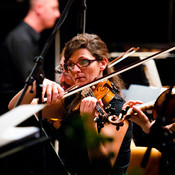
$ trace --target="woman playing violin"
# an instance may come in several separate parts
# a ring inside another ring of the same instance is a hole
[[[43,101],[45,93],[47,96],[47,101],[48,105],[43,109],[42,116],[46,118],[56,116],[62,118],[61,126],[57,131],[57,136],[59,140],[59,154],[68,171],[72,174],[96,174],[125,174],[130,161],[130,145],[132,134],[132,125],[130,121],[124,121],[124,125],[117,131],[115,126],[107,122],[105,122],[99,133],[97,129],[97,123],[93,121],[100,113],[96,110],[97,101],[102,107],[103,105],[102,100],[98,100],[94,97],[90,96],[82,98],[80,92],[64,99],[64,100],[60,98],[64,95],[64,91],[60,85],[47,79],[44,79],[43,86]],[[66,43],[65,54],[64,52],[65,60],[64,68],[71,76],[77,86],[82,86],[95,80],[101,77],[109,72],[108,65],[108,50],[106,45],[97,35],[84,33],[86,34],[79,34]],[[115,77],[110,80],[114,83],[116,92],[114,97],[109,103],[108,113],[118,116],[121,111],[124,101],[120,96],[118,91],[116,89],[120,90],[122,84],[119,78]],[[32,95],[28,90],[23,99],[22,104],[29,103],[36,97],[35,83],[33,84],[34,92]],[[12,99],[9,105],[9,108],[13,108],[15,103],[19,97],[21,91]],[[75,106],[80,102],[80,107],[74,111]]]

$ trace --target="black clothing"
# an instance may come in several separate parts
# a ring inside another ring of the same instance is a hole
[[[20,90],[24,87],[24,85],[25,81],[32,69],[34,65],[34,58],[39,55],[39,44],[40,34],[39,34],[35,31],[27,24],[23,21],[15,28],[15,29],[11,31],[5,40],[1,47],[0,54],[1,63],[0,66],[1,73],[0,74],[0,96],[1,102],[2,104],[0,108],[1,110],[1,114],[7,111],[7,106],[12,97]]]
[[[79,111],[75,111],[67,115],[65,114],[60,128],[58,132],[59,134],[59,154],[62,160],[70,173],[80,175],[90,174],[94,174],[97,175],[99,171],[105,172],[106,168],[108,165],[107,164],[103,165],[103,159],[99,166],[96,163],[95,168],[90,166],[91,165],[88,158],[88,153],[85,140],[84,137],[85,132],[89,132],[84,130],[82,122],[82,118],[79,115]],[[115,174],[117,171],[119,175],[124,173],[120,173],[122,172],[126,173],[126,170],[129,164],[130,156],[130,144],[132,136],[132,123],[130,123],[129,127],[122,143],[119,154],[112,172],[111,174]],[[114,114],[118,115],[121,111],[124,101],[121,97],[116,94],[116,95],[112,100],[110,103],[112,109],[116,109],[111,111],[113,115]],[[68,106],[74,97],[74,96],[66,98],[65,101],[65,106]],[[65,113],[67,113],[67,109],[66,108]],[[99,144],[97,143],[92,143],[95,144]]]

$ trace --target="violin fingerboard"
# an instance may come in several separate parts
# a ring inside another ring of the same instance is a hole
[[[89,86],[88,88],[84,89],[81,91],[81,95],[84,97],[88,97],[89,96],[94,97],[94,95],[92,90]]]

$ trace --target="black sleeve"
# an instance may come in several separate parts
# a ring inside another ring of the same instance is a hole
[[[26,39],[20,39],[20,40],[15,37],[14,36],[11,40],[11,43],[8,44],[10,53],[14,56],[10,57],[13,58],[13,64],[18,73],[18,75],[24,83],[31,70],[34,64],[33,51],[33,47],[31,43]]]
[[[124,99],[117,94],[115,94],[115,97],[111,100],[112,101],[108,104],[111,105],[110,111],[111,109],[110,113],[111,111],[111,114],[116,115],[118,116],[122,109],[123,104],[125,103]]]

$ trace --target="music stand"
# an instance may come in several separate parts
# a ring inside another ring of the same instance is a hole
[[[18,143],[27,141],[28,139],[37,138],[38,136],[39,128],[35,127],[15,127],[19,124],[29,118],[35,113],[39,111],[45,107],[45,105],[21,105],[4,114],[0,116],[0,152],[2,153],[2,150],[7,150],[16,146]],[[10,155],[8,154],[1,154],[0,157],[1,158],[2,158],[6,155]],[[16,151],[20,151],[19,149]],[[10,153],[14,153],[16,152],[12,152]]]
[[[48,172],[59,172],[64,175],[68,175],[68,173],[59,157],[54,154],[53,149],[50,149],[49,144],[50,138],[45,136],[40,137],[39,131],[40,132],[39,128],[35,127],[18,127],[19,124],[27,119],[31,118],[31,116],[45,107],[44,103],[37,105],[21,105],[4,114],[0,118],[0,156],[1,174],[12,174],[10,173],[21,175],[31,172],[42,174]],[[47,162],[52,162],[52,164],[46,165],[43,156],[46,156],[47,160],[48,160],[52,154],[52,158]],[[48,153],[43,155],[43,145],[45,145],[44,148],[47,148]]]

